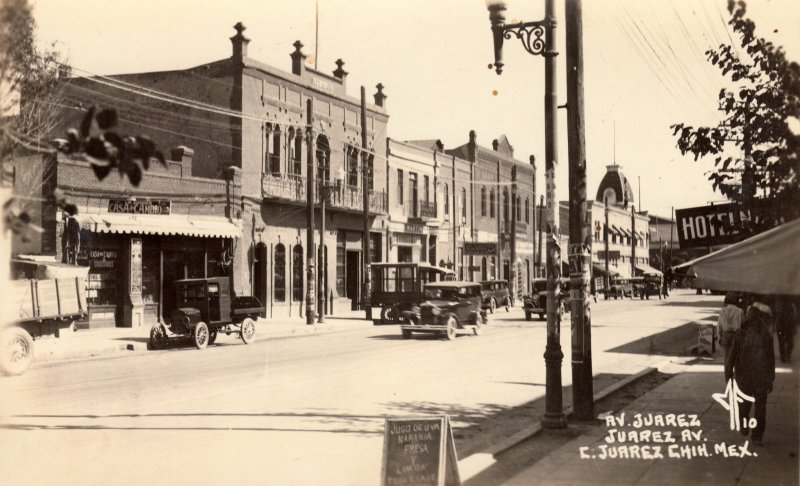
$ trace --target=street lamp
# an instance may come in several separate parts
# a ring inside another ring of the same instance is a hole
[[[319,183],[320,205],[321,211],[320,234],[320,248],[319,277],[320,281],[319,290],[319,296],[320,308],[318,314],[318,323],[324,323],[326,311],[326,298],[328,290],[326,282],[327,258],[325,243],[326,204],[329,197],[334,194],[341,194],[342,183],[345,176],[344,169],[340,166],[336,173],[336,177],[333,183],[322,178]],[[326,175],[329,171],[330,167],[330,161],[328,157],[324,157],[324,171]]]
[[[546,366],[546,405],[544,417],[542,421],[543,426],[551,428],[562,428],[567,425],[563,410],[561,368],[563,357],[560,342],[560,316],[557,295],[561,271],[559,233],[558,201],[556,197],[555,171],[557,166],[557,142],[556,53],[554,32],[556,25],[554,0],[545,0],[545,20],[530,22],[521,22],[505,25],[506,3],[500,0],[487,0],[486,4],[489,11],[494,43],[495,67],[497,74],[501,74],[504,64],[502,60],[502,50],[504,39],[511,39],[512,34],[522,41],[523,46],[530,54],[543,56],[545,60],[545,166],[547,205],[547,256],[546,260],[547,290],[547,343],[544,355]]]

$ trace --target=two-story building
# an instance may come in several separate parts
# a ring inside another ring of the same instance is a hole
[[[306,207],[310,197],[315,208],[315,267],[320,278],[316,289],[324,288],[327,310],[356,307],[362,303],[364,221],[364,191],[367,191],[367,221],[372,262],[382,258],[387,210],[386,127],[388,116],[380,83],[370,102],[348,95],[345,63],[338,59],[331,75],[309,67],[299,41],[291,55],[291,71],[284,71],[249,58],[245,27],[239,22],[231,39],[232,57],[181,70],[71,79],[65,90],[66,104],[85,107],[94,104],[118,109],[120,133],[147,133],[158,147],[191,146],[195,152],[186,176],[221,179],[229,166],[241,170],[238,213],[242,231],[236,240],[231,267],[234,290],[240,295],[255,295],[265,304],[267,317],[302,316],[306,291],[307,243]],[[79,126],[83,110],[67,110],[63,128]],[[321,198],[326,197],[324,250],[320,252],[321,208]],[[312,194],[308,191],[309,167],[313,169]]]

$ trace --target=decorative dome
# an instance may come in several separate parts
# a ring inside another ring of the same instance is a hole
[[[612,206],[614,205],[626,208],[634,202],[633,191],[627,179],[621,171],[619,165],[614,164],[607,166],[607,171],[600,183],[597,192],[596,201],[603,203],[606,196],[608,199],[608,204]]]

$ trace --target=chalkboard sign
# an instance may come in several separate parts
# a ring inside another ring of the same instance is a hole
[[[438,486],[461,485],[457,467],[457,459],[449,419],[446,415],[438,418],[386,418],[382,470],[382,486]]]

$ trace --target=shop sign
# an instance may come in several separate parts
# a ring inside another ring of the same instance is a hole
[[[136,201],[124,199],[109,199],[108,212],[111,213],[138,214],[165,215],[169,215],[171,211],[171,201],[167,200],[158,200]]]
[[[620,259],[620,251],[616,250],[608,251],[609,252],[603,251],[602,250],[597,252],[598,259],[599,258],[600,258],[604,260],[616,260]],[[608,256],[608,258],[606,258],[606,253]]]
[[[142,242],[141,238],[131,238],[130,263],[130,292],[140,294],[142,291]]]
[[[88,253],[88,257],[89,263],[92,268],[102,269],[112,268],[116,268],[117,251],[113,250],[90,250]]]
[[[497,243],[468,242],[464,242],[463,251],[463,255],[495,255],[497,252]]]
[[[676,222],[680,249],[732,244],[742,240],[749,234],[741,229],[747,225],[758,222],[760,218],[772,209],[761,200],[754,200],[750,209],[739,204],[729,203],[675,210]]]

